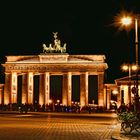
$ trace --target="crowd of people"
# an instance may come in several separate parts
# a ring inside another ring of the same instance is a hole
[[[71,112],[75,113],[88,112],[90,114],[94,112],[102,112],[104,111],[103,107],[95,106],[97,107],[86,106],[82,107],[82,108],[78,105],[67,106],[58,104],[56,104],[44,105],[46,104],[40,105],[36,103],[34,104],[22,104],[18,105],[17,103],[13,103],[13,104],[4,105],[0,104],[0,110],[3,111],[19,111],[20,113],[35,112]]]

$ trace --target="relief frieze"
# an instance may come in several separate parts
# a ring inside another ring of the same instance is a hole
[[[20,71],[24,72],[28,71],[43,72],[48,71],[53,72],[57,71],[56,72],[74,71],[78,71],[80,72],[84,71],[99,72],[104,71],[104,66],[102,65],[85,64],[78,64],[80,65],[72,64],[34,64],[30,65],[18,64],[14,65],[16,64],[13,65],[9,64],[5,66],[5,70],[8,72],[9,71]]]

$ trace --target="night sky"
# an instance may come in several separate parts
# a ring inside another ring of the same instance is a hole
[[[48,0],[44,1],[43,0],[38,2],[32,1],[25,1],[12,1],[0,2],[0,35],[1,33],[0,42],[0,63],[4,63],[6,55],[30,55],[39,54],[43,52],[42,43],[48,44],[52,42],[53,36],[52,32],[58,32],[58,36],[62,43],[67,43],[67,53],[72,54],[104,54],[106,57],[106,61],[109,67],[106,72],[105,81],[108,83],[113,83],[115,78],[116,79],[127,75],[128,74],[121,71],[120,66],[124,63],[130,63],[135,62],[135,34],[133,29],[128,32],[124,30],[118,30],[118,27],[114,26],[114,18],[119,12],[123,10],[132,11],[135,13],[140,13],[140,0],[108,0],[78,1],[66,0],[62,2],[55,1],[49,2]]]

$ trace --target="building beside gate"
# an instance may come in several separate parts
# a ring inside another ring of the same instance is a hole
[[[133,92],[133,88],[137,87],[136,86],[136,75],[131,75],[131,78],[128,76],[121,78],[115,79],[115,83],[118,89],[118,95],[117,93],[118,101],[117,99],[118,105],[121,105],[123,103],[126,105],[133,104],[134,102],[134,95],[135,93]],[[140,80],[140,75],[138,75],[138,94],[140,98],[139,88],[140,90],[140,85],[139,78]]]

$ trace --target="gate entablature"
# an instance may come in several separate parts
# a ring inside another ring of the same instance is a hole
[[[106,63],[104,61],[104,55],[103,55],[99,57],[98,55],[99,60],[93,55],[89,57],[87,56],[89,55],[53,55],[47,55],[49,56],[44,55],[43,56],[39,55],[34,56],[30,57],[26,56],[21,56],[20,58],[18,55],[16,59],[16,56],[7,56],[7,60],[8,60],[5,64],[1,64],[5,67],[5,72],[8,72],[15,71],[19,73],[31,71],[34,72],[47,72],[45,71],[52,72],[65,72],[69,71],[74,72],[79,71],[91,72],[104,72],[108,67]],[[94,59],[95,57],[96,59],[96,60]],[[40,59],[41,56],[41,61]],[[50,56],[50,60],[49,57]],[[58,60],[57,58],[58,56]],[[21,59],[22,57],[22,61]]]

